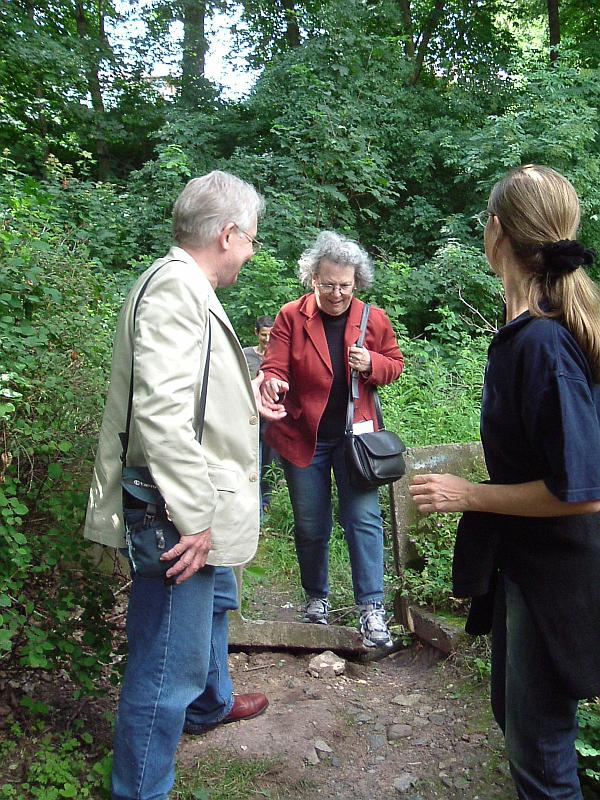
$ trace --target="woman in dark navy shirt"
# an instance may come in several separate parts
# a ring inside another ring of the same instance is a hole
[[[474,596],[467,630],[484,633],[492,624],[484,610],[493,608],[492,649],[492,705],[495,717],[504,731],[511,770],[520,800],[581,800],[575,745],[577,700],[600,695],[600,293],[585,271],[596,255],[575,239],[579,221],[579,202],[571,183],[552,169],[528,164],[511,172],[492,189],[487,210],[481,214],[486,255],[494,272],[502,279],[506,295],[507,323],[496,335],[490,347],[482,400],[481,433],[490,483],[475,484],[452,475],[422,475],[414,477],[410,492],[421,513],[464,511],[457,538],[453,569],[455,593]]]

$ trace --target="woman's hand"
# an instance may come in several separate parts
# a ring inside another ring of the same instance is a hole
[[[418,509],[422,514],[460,512],[471,510],[471,496],[475,484],[464,479],[450,474],[424,474],[414,476],[409,487],[409,491]]]
[[[359,373],[368,374],[371,370],[371,356],[369,351],[366,348],[355,345],[349,348],[349,363],[350,369],[358,371]]]
[[[281,419],[286,416],[286,412],[282,402],[289,387],[286,382],[274,378],[264,381],[264,373],[259,371],[257,377],[252,380],[252,384],[258,410],[261,415],[268,420],[276,420]]]

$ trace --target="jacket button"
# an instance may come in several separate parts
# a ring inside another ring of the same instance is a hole
[[[250,425],[254,425],[258,424],[258,417],[256,416],[251,416],[249,420]]]
[[[258,481],[258,474],[254,472],[250,474],[249,477],[250,482],[254,482]]]

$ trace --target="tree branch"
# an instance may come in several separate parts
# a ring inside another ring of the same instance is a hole
[[[401,12],[406,36],[405,41],[405,52],[407,57],[412,61],[415,57],[415,50],[413,34],[413,27],[412,14],[410,0],[398,0],[399,5]]]
[[[435,0],[434,7],[430,13],[423,29],[418,46],[415,63],[415,68],[409,84],[415,86],[419,79],[422,69],[427,48],[430,40],[438,24],[444,9],[444,0]]]

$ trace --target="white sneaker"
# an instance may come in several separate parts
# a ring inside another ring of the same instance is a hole
[[[303,621],[306,622],[316,624],[327,624],[328,611],[330,607],[330,605],[327,598],[309,598],[305,604]]]
[[[392,645],[392,638],[385,619],[385,609],[382,602],[375,602],[360,606],[360,619],[359,628],[360,632],[363,637],[363,644],[367,647],[388,647]]]

